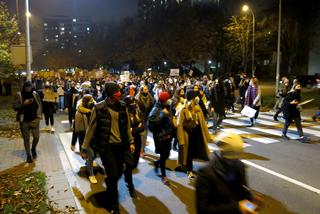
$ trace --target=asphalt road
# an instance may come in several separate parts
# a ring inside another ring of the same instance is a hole
[[[274,122],[270,113],[262,113],[255,127],[247,127],[248,119],[238,114],[231,115],[223,122],[224,129],[221,131],[230,131],[240,134],[245,140],[246,151],[255,155],[253,159],[246,159],[248,183],[251,189],[262,194],[265,202],[259,213],[281,214],[287,213],[316,214],[320,213],[320,136],[320,125],[305,117],[303,124],[305,135],[311,138],[312,142],[308,144],[303,144],[298,141],[295,127],[291,128],[288,135],[292,140],[285,140],[281,138],[282,121]],[[140,161],[138,168],[134,173],[134,182],[138,195],[137,199],[131,199],[122,178],[119,183],[120,201],[122,213],[195,213],[194,184],[188,180],[186,174],[173,171],[177,164],[177,153],[172,151],[168,165],[168,176],[171,182],[171,186],[166,186],[161,183],[160,178],[154,174],[152,161],[158,158],[153,152],[153,146],[152,137],[148,137],[150,143],[147,149],[148,155]],[[105,189],[103,173],[98,172],[97,176],[99,183],[94,185],[90,184],[84,172],[84,162],[77,153],[70,151],[71,132],[64,132],[69,127],[66,114],[58,113],[56,117],[56,134],[60,141],[57,146],[67,154],[68,160],[63,160],[66,172],[68,176],[70,185],[74,187],[74,192],[78,199],[84,213],[107,213],[102,207],[100,199]],[[198,168],[205,163],[195,162],[195,168]],[[215,145],[210,145],[211,150],[215,149]]]

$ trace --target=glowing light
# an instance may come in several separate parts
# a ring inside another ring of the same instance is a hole
[[[248,5],[244,5],[242,8],[242,11],[247,12],[249,9]]]

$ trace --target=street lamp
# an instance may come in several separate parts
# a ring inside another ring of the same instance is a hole
[[[279,89],[280,73],[280,50],[281,34],[281,20],[282,8],[281,10],[282,6],[282,2],[281,4],[282,1],[280,0],[279,3],[279,12],[278,29],[278,34],[277,51],[277,58],[276,75],[276,89],[275,93],[277,94],[277,93]]]
[[[29,10],[29,0],[25,0],[26,18],[26,31],[25,29],[26,36],[26,64],[27,80],[31,80],[31,53],[30,36],[30,26],[29,19],[31,15],[30,11]]]
[[[253,27],[252,36],[252,74],[253,78],[255,76],[254,59],[254,53],[255,47],[254,49],[255,43],[255,17],[253,12],[251,8],[247,5],[243,5],[242,10],[244,12],[250,11],[252,15],[252,24],[253,22],[252,29]]]

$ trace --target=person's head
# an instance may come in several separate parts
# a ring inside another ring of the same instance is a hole
[[[24,82],[24,84],[22,90],[24,92],[32,92],[32,87],[33,89],[32,84],[32,82],[31,81],[28,81]]]
[[[197,92],[199,91],[199,86],[198,85],[194,85],[193,90]]]
[[[251,78],[250,83],[251,86],[257,86],[258,84],[258,79],[256,77],[252,77],[254,78]]]
[[[221,132],[215,139],[215,143],[219,148],[221,156],[228,159],[242,159],[245,153],[244,150],[244,143],[242,138],[237,134],[229,132]]]
[[[184,88],[181,88],[179,91],[179,96],[184,98],[185,97],[185,93]]]
[[[134,114],[137,108],[137,106],[135,98],[129,95],[125,97],[124,102],[125,102],[129,112],[130,113]]]
[[[171,101],[170,98],[170,94],[168,92],[164,91],[160,93],[158,99],[159,102],[163,105],[169,105],[167,104]]]
[[[186,98],[189,103],[194,104],[195,104],[195,105],[199,103],[200,99],[199,100],[198,94],[197,92],[191,89],[188,89],[186,92]]]
[[[121,94],[119,85],[117,83],[109,81],[105,85],[105,93],[108,99],[110,99],[116,102],[119,102],[121,98]]]
[[[148,86],[144,85],[142,88],[142,93],[144,94],[148,94],[149,91]]]
[[[302,85],[298,84],[294,87],[295,92],[299,94],[301,93],[301,86]]]
[[[82,103],[83,107],[90,109],[92,109],[94,107],[95,103],[94,99],[93,99],[92,95],[88,94],[85,94],[82,99]]]

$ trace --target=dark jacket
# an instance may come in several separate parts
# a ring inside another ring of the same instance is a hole
[[[16,121],[21,122],[23,121],[24,114],[25,114],[29,113],[24,111],[24,110],[26,106],[23,103],[23,98],[21,92],[18,92],[15,97],[13,105],[13,109],[17,112],[16,119]],[[36,103],[38,107],[36,111],[37,118],[42,118],[42,103],[40,98],[37,92],[33,91],[32,94],[33,97],[36,102]]]
[[[214,153],[212,158],[207,165],[199,170],[196,182],[196,203],[197,213],[202,214],[240,214],[238,202],[245,199],[251,200],[252,196],[246,187],[245,171],[245,167],[243,163],[239,160],[232,160],[226,159]]]
[[[216,84],[211,90],[211,96],[210,103],[210,107],[212,107],[214,108],[214,112],[225,115],[225,92],[223,84]]]
[[[301,94],[294,91],[293,92],[289,92],[286,96],[284,100],[283,113],[284,118],[290,120],[295,118],[300,117],[300,111],[297,107],[297,104],[289,104],[294,100],[298,100],[300,103],[301,99]]]
[[[157,102],[152,109],[149,115],[148,120],[148,126],[151,132],[153,132],[153,136],[154,140],[159,142],[160,141],[171,139],[173,138],[175,129],[172,122],[172,117],[170,114],[168,115],[163,112],[164,106],[159,102]]]
[[[111,121],[111,115],[108,109],[108,105],[106,101],[102,101],[95,106],[92,111],[88,128],[87,130],[82,148],[87,149],[90,145],[100,154],[104,153],[110,144],[109,142],[111,130],[111,123],[115,121]],[[124,103],[120,102],[118,107],[119,113],[119,122],[118,120],[120,132],[121,138],[121,144],[125,149],[129,149],[130,144],[133,144],[133,138],[131,132],[131,127],[129,122],[128,113]]]

